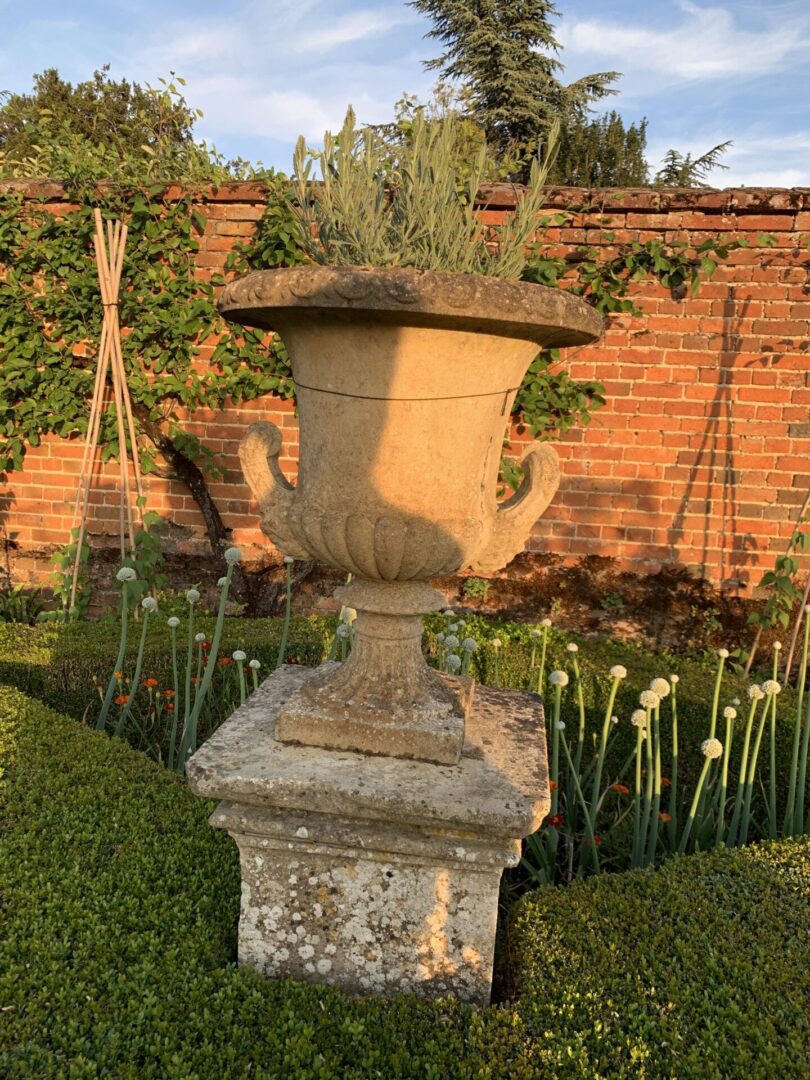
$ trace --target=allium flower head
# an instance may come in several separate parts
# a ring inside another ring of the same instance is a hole
[[[449,608],[444,610],[442,614],[447,618],[451,618],[454,617],[455,613],[452,609]]]
[[[336,630],[336,636],[339,638],[344,639],[349,637],[349,630],[348,626],[344,623],[340,623]]]
[[[248,664],[248,667],[253,670],[259,670],[261,666],[260,660],[256,659],[251,659]]]
[[[456,634],[459,630],[459,623],[453,623],[448,626],[448,630],[450,634]]]
[[[496,650],[500,649],[502,644],[499,638],[496,637],[491,640],[492,647],[496,649]]]
[[[241,561],[241,553],[238,547],[230,547],[225,551],[224,556],[225,561],[228,566],[232,566]]]
[[[748,695],[751,700],[756,701],[762,700],[765,696],[762,687],[757,684],[752,684],[748,689]]]
[[[569,642],[566,646],[566,650],[570,653],[574,654],[578,653],[578,645],[573,642]]]
[[[741,702],[739,698],[735,697],[731,699],[731,705],[736,708],[740,706]]]
[[[196,643],[200,644],[206,640],[206,636],[204,632],[200,632],[195,635],[195,639],[194,639]]]
[[[635,709],[631,715],[631,725],[644,729],[646,725],[647,719],[646,709]]]
[[[477,648],[477,642],[472,637],[467,637],[461,642],[462,647],[466,652],[470,653],[474,652]]]
[[[446,667],[450,669],[450,671],[458,671],[461,666],[461,659],[456,653],[451,653],[446,658],[445,663]]]
[[[779,641],[775,641],[773,644],[773,651],[777,652],[781,650],[783,644]]]
[[[618,725],[619,721],[619,717],[615,715],[611,716],[611,724],[614,725]]]
[[[137,579],[137,573],[132,567],[124,567],[120,568],[116,575],[117,580],[122,583],[133,581]]]
[[[537,629],[533,629],[531,632],[531,637],[534,639],[539,639],[541,636],[541,632]]]
[[[555,728],[560,731],[563,731],[565,728],[565,721],[559,720],[555,722]]]
[[[437,642],[441,643],[445,641],[446,635],[442,632],[440,632],[436,634],[436,638]]]
[[[552,624],[551,618],[544,618],[541,622],[541,626],[545,628],[550,628]]]
[[[291,555],[287,555],[283,557],[283,562],[285,566],[291,566],[295,561],[294,557],[290,556]]]
[[[445,640],[445,644],[448,649],[454,649],[458,647],[460,643],[458,637],[453,634],[447,636]]]
[[[766,694],[773,695],[778,695],[781,691],[781,685],[775,680],[769,679],[762,682],[762,689]]]
[[[679,675],[674,673],[670,675],[669,680],[672,686],[678,685],[679,680]]]
[[[720,758],[723,752],[723,747],[720,741],[715,738],[710,738],[701,743],[701,749],[704,756],[710,759],[716,759]]]
[[[732,720],[737,717],[737,713],[736,709],[730,706],[726,706],[723,711],[723,717],[727,720]]]
[[[243,650],[235,650],[232,654],[232,659],[237,662],[243,662],[247,659],[246,654]]]
[[[217,584],[218,588],[223,588],[227,583],[227,576],[223,576],[218,579]]]
[[[350,625],[357,619],[357,610],[351,607],[345,607],[342,612],[342,621],[349,625]]]
[[[565,671],[559,670],[555,670],[550,673],[549,678],[550,685],[564,687],[569,683],[569,676]]]
[[[609,674],[614,679],[620,680],[627,677],[627,669],[622,665],[614,665],[610,670]]]
[[[147,613],[151,613],[157,610],[158,604],[156,599],[150,595],[142,599],[141,604],[142,607]]]
[[[646,709],[653,709],[659,706],[660,702],[660,697],[654,690],[649,689],[641,692],[639,700],[641,705]]]
[[[652,680],[650,684],[650,690],[657,694],[660,699],[663,699],[669,695],[671,687],[668,681],[662,677],[657,677]]]
[[[200,599],[201,595],[199,591],[195,588],[192,588],[186,591],[186,598],[189,603],[193,605]]]
[[[180,624],[180,619],[176,616],[171,616],[167,621],[168,626],[173,629],[177,628]]]
[[[717,654],[719,658],[724,659],[728,658],[729,654],[729,650],[725,647],[718,649]]]

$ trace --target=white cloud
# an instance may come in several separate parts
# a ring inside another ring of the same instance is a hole
[[[597,19],[572,21],[565,26],[564,44],[568,53],[612,58],[619,68],[640,68],[685,80],[700,80],[734,76],[756,76],[778,71],[793,53],[810,50],[810,13],[796,14],[787,20],[765,10],[761,14],[768,19],[767,28],[760,30],[744,30],[738,25],[730,6],[702,7],[688,0],[679,0],[677,5],[684,14],[680,24],[671,29],[654,29],[633,24],[606,23]]]
[[[382,34],[403,23],[411,21],[407,13],[393,12],[378,12],[368,9],[363,9],[349,14],[318,29],[307,28],[299,38],[290,42],[288,47],[297,52],[322,52]]]

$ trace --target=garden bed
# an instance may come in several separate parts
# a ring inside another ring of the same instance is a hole
[[[508,984],[515,988],[514,1002],[476,1012],[450,1000],[426,1005],[411,998],[355,1001],[327,988],[264,980],[234,965],[240,876],[235,846],[206,823],[211,806],[189,794],[185,784],[120,741],[98,734],[10,688],[0,688],[0,873],[3,932],[0,938],[0,1071],[8,1077],[245,1077],[522,1077],[615,1075],[692,1077],[803,1074],[810,1031],[810,937],[806,934],[810,878],[810,846],[806,839],[672,861],[662,870],[607,876],[564,889],[539,889],[517,905],[506,952]]]

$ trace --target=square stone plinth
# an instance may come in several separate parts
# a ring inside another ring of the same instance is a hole
[[[290,666],[275,671],[187,763],[189,783],[196,794],[221,800],[210,822],[227,830],[239,846],[243,879],[238,960],[266,974],[336,984],[353,993],[413,992],[428,997],[449,993],[478,1004],[489,1002],[500,878],[504,867],[517,865],[521,838],[535,830],[549,806],[543,713],[536,694],[476,687],[460,763],[450,766],[277,742],[273,734],[278,710],[312,672]]]

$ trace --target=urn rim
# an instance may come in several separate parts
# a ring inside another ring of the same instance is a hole
[[[315,317],[339,321],[360,316],[372,322],[472,332],[528,340],[546,348],[585,345],[598,339],[604,331],[604,317],[586,302],[561,289],[502,278],[405,268],[377,268],[354,266],[309,266],[255,271],[226,285],[216,302],[220,314],[229,321],[262,329],[284,331],[294,317],[306,311]]]

